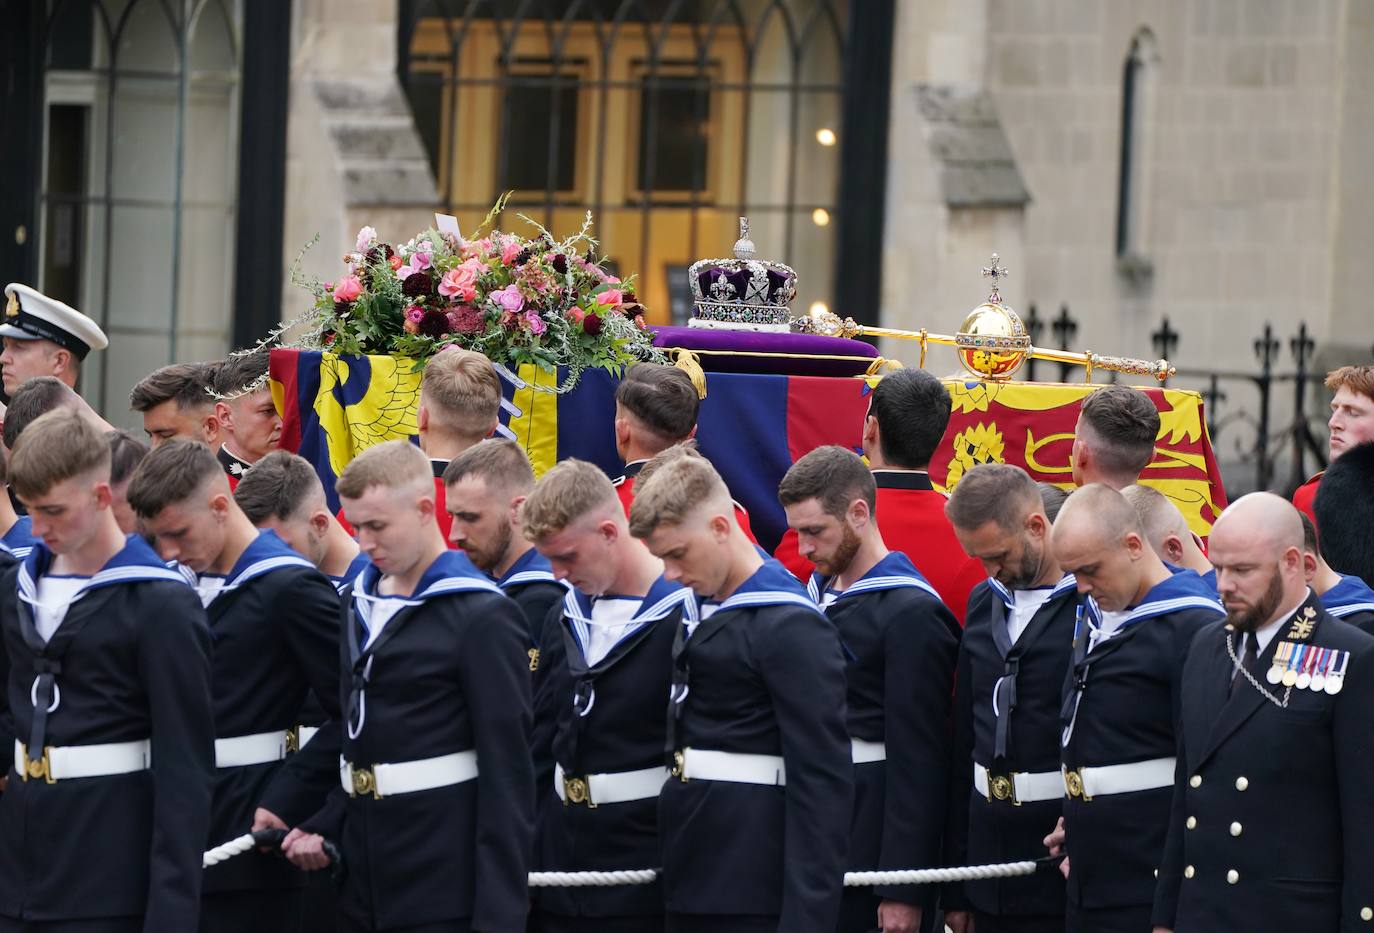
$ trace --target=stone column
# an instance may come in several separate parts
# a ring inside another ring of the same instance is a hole
[[[440,202],[433,175],[396,73],[398,3],[394,0],[295,0],[284,227],[285,263],[289,267],[303,246],[318,233],[320,242],[301,260],[301,275],[328,280],[340,275],[342,254],[351,249],[358,227],[371,223],[386,241],[404,240],[429,225]],[[282,317],[289,320],[308,310],[310,294],[285,282]]]

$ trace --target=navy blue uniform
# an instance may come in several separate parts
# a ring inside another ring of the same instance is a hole
[[[1343,575],[1340,581],[1320,596],[1320,600],[1327,613],[1359,628],[1368,633],[1374,634],[1374,591],[1359,577],[1352,575]]]
[[[267,808],[293,827],[323,805],[325,784],[319,776],[336,770],[339,744],[338,670],[335,661],[339,630],[339,597],[328,579],[271,531],[263,531],[245,550],[206,609],[214,646],[212,682],[217,749],[229,738],[295,731],[309,713],[304,702],[312,692],[329,718],[288,768],[279,760],[239,766],[224,766],[225,756],[219,753],[207,849],[249,831],[257,807]],[[258,933],[277,928],[291,930],[299,923],[302,873],[276,855],[251,852],[206,869],[201,930],[236,930],[251,922]]]
[[[180,574],[167,568],[142,539],[130,535],[123,550],[83,586],[46,644],[37,632],[32,607],[37,581],[51,566],[52,554],[39,542],[24,563],[0,574],[0,664],[5,672],[3,699],[4,753],[11,758],[14,740],[36,747],[70,747],[149,740],[149,765],[137,771],[47,782],[42,774],[25,779],[12,767],[0,806],[0,918],[37,922],[86,921],[92,930],[190,931],[196,929],[202,877],[201,858],[209,824],[213,762],[209,633],[199,599]]]
[[[844,657],[834,625],[825,618],[792,575],[770,559],[688,634],[681,630],[674,653],[674,700],[668,738],[682,759],[676,762],[679,775],[664,785],[658,810],[669,930],[775,929],[795,933],[833,933],[837,921],[853,795],[853,770],[846,727]],[[772,784],[693,778],[692,750],[728,753],[728,761],[782,759]]]
[[[1062,812],[1062,778],[1054,792],[1060,769],[1062,690],[1072,658],[1071,649],[1079,606],[1074,577],[1064,576],[1013,643],[1007,625],[1013,595],[991,578],[972,592],[961,646],[956,684],[954,746],[949,826],[947,830],[946,863],[952,865],[997,863],[1037,858],[1046,854],[1042,839],[1053,830]],[[990,926],[1015,932],[1063,929],[1064,889],[1059,873],[1042,873],[1035,876],[977,881],[947,887],[944,893],[945,910],[974,910],[980,932]],[[1016,787],[1028,790],[1033,779],[1043,799],[1019,799]]]
[[[458,550],[443,552],[425,572],[411,597],[379,597],[380,572],[372,565],[344,592],[346,624],[338,647],[347,720],[343,743],[351,794],[337,793],[326,808],[302,826],[340,843],[347,868],[340,896],[340,910],[351,929],[384,930],[431,924],[445,930],[517,931],[523,929],[527,910],[526,878],[533,841],[534,790],[530,754],[530,689],[523,621],[517,607]],[[382,793],[382,765],[407,766],[448,755],[477,759],[476,777],[412,792]],[[369,639],[373,605],[390,598],[400,600],[401,608]]]
[[[1193,642],[1184,668],[1179,763],[1165,854],[1156,895],[1154,922],[1180,933],[1331,931],[1354,933],[1374,928],[1374,731],[1374,637],[1333,619],[1310,592],[1307,601],[1280,628],[1252,665],[1231,685],[1236,659],[1244,659],[1244,636],[1220,621],[1203,629]],[[1270,684],[1267,675],[1276,657],[1292,652],[1301,666],[1315,647],[1317,661],[1343,674],[1340,692],[1332,694],[1324,676],[1321,691]]]
[[[1157,872],[1163,852],[1174,781],[1174,763],[1184,660],[1193,638],[1203,626],[1225,616],[1214,590],[1192,570],[1178,570],[1155,586],[1119,620],[1110,634],[1102,627],[1095,603],[1090,604],[1074,640],[1074,663],[1065,685],[1063,759],[1068,791],[1063,807],[1070,872],[1067,883],[1068,930],[1083,933],[1149,933]]]
[[[892,551],[824,609],[838,630],[847,655],[847,728],[853,744],[855,803],[849,838],[848,871],[909,869],[936,866],[940,860],[950,757],[950,706],[961,628],[935,591],[904,554]],[[865,933],[875,927],[879,900],[890,899],[933,910],[935,886],[890,886],[845,889],[839,929],[845,933]],[[820,602],[826,594],[829,581],[814,575],[807,590]]]
[[[660,578],[637,604],[630,622],[606,655],[589,664],[590,631],[601,622],[593,617],[595,603],[612,597],[592,598],[567,590],[560,612],[550,613],[544,637],[545,689],[552,701],[540,705],[554,717],[552,753],[560,771],[540,788],[539,864],[542,870],[607,870],[658,865],[657,796],[664,780],[665,710],[671,678],[673,638],[685,611],[696,606],[690,591]],[[539,888],[533,893],[545,931],[584,929],[645,933],[662,928],[662,890],[659,883],[616,887]],[[597,798],[602,775],[628,776],[647,796],[615,802]]]
[[[496,581],[501,590],[519,606],[527,626],[529,668],[536,685],[541,676],[541,643],[544,636],[543,628],[551,610],[560,605],[569,589],[557,581],[547,560],[533,547],[516,560],[504,575]]]

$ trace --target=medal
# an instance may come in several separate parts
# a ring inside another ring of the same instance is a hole
[[[1276,686],[1282,682],[1284,673],[1292,654],[1293,644],[1287,641],[1279,643],[1270,667],[1266,675],[1266,679],[1269,684]]]
[[[1296,671],[1290,668],[1282,675],[1282,682],[1285,687],[1292,687],[1297,683],[1298,675]]]
[[[1310,682],[1309,689],[1319,693],[1324,691],[1327,670],[1329,669],[1332,653],[1332,649],[1319,649]]]
[[[1333,665],[1333,669],[1326,679],[1324,690],[1328,695],[1334,696],[1340,693],[1343,687],[1345,673],[1349,658],[1349,652],[1340,652],[1340,661]]]
[[[1300,659],[1297,665],[1299,672],[1294,685],[1301,690],[1306,690],[1310,686],[1311,678],[1309,671],[1316,656],[1316,650],[1308,646],[1304,646]]]

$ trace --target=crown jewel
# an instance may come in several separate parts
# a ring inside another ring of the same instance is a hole
[[[690,326],[753,331],[788,332],[790,328],[789,306],[796,293],[796,272],[785,264],[753,258],[757,250],[749,235],[748,218],[740,217],[740,237],[734,245],[735,259],[709,259],[697,261],[689,269],[689,282],[695,304]]]

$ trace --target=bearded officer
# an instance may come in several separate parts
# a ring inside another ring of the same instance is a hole
[[[1155,925],[1177,933],[1333,931],[1344,933],[1374,929],[1374,802],[1369,791],[1374,779],[1374,638],[1326,613],[1305,582],[1302,526],[1295,507],[1271,493],[1255,493],[1238,499],[1219,518],[1210,537],[1210,553],[1228,618],[1203,628],[1193,643],[1184,667],[1177,777],[1166,849],[1155,900]]]

